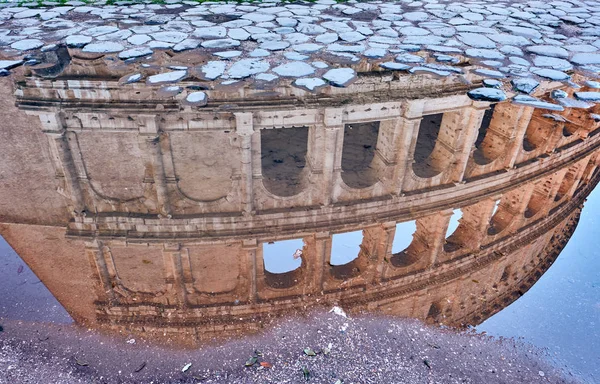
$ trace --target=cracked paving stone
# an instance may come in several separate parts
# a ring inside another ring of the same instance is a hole
[[[513,98],[511,102],[516,105],[521,105],[544,109],[559,111],[563,111],[565,109],[560,105],[551,103],[526,95],[518,95]]]
[[[223,75],[225,71],[227,63],[223,61],[208,61],[205,65],[201,67],[201,71],[204,75],[205,78],[209,80],[213,80]]]
[[[163,86],[157,90],[157,96],[160,97],[171,97],[176,95],[182,92],[183,88],[179,86]]]
[[[187,76],[187,70],[178,70],[174,71],[162,73],[148,77],[147,83],[151,85],[155,84],[168,83],[172,83],[177,82],[181,80]]]
[[[17,50],[24,51],[36,49],[41,47],[45,44],[40,40],[36,39],[25,39],[13,43],[9,46],[12,48]]]
[[[325,81],[319,78],[301,78],[303,79],[299,79],[295,80],[293,84],[302,88],[305,88],[311,91],[315,91],[314,90],[324,86],[327,84]]]
[[[505,56],[501,53],[495,50],[470,48],[465,51],[465,55],[476,58],[492,59],[503,60]]]
[[[308,64],[301,62],[294,62],[290,63],[286,63],[274,68],[273,71],[279,75],[285,77],[301,77],[310,75],[314,73],[315,69]]]
[[[409,65],[395,62],[385,62],[378,65],[381,67],[389,70],[400,71],[404,71],[408,70],[413,67]]]
[[[487,69],[475,69],[473,72],[479,75],[488,77],[499,78],[504,78],[505,76],[503,73],[495,70]]]
[[[266,41],[259,45],[259,49],[263,49],[271,51],[276,51],[283,50],[287,48],[291,45],[288,41]]]
[[[535,46],[531,46],[526,48],[527,51],[533,53],[540,55],[545,56],[560,58],[569,58],[569,53],[566,49],[559,47],[551,45],[537,45]]]
[[[74,48],[81,48],[92,41],[92,37],[88,36],[80,35],[73,35],[67,37],[65,43],[66,41],[67,46]]]
[[[323,75],[323,78],[328,81],[332,85],[340,87],[344,87],[348,85],[352,82],[357,78],[356,72],[351,68],[335,68],[337,69],[332,69],[327,72]]]
[[[113,53],[120,52],[124,50],[124,46],[120,43],[112,42],[106,41],[108,42],[103,42],[93,43],[87,44],[82,50],[83,52],[94,53]]]
[[[511,83],[514,89],[518,91],[526,94],[530,94],[532,92],[539,86],[539,82],[533,79],[529,78],[521,78],[519,79],[515,79],[511,80]]]
[[[208,40],[201,43],[201,46],[205,48],[227,48],[236,47],[240,45],[241,44],[238,40],[228,39],[217,39],[215,40]]]
[[[244,78],[260,73],[268,71],[270,67],[269,63],[265,61],[256,59],[243,59],[236,62],[229,68],[228,73],[229,77],[236,79],[240,79]]]
[[[533,64],[538,67],[545,67],[554,69],[559,70],[570,70],[574,67],[568,61],[558,58],[543,56],[535,56],[533,60]]]
[[[564,73],[564,72],[552,69],[544,68],[533,68],[532,67],[531,72],[541,77],[557,81],[568,80],[570,77],[570,75]]]
[[[174,31],[166,31],[164,32],[159,32],[150,34],[150,35],[154,40],[166,42],[171,43],[178,43],[184,40],[188,37],[188,34],[186,33]]]
[[[499,89],[495,88],[490,88],[486,87],[484,88],[478,88],[467,92],[468,97],[474,100],[481,101],[498,102],[506,100],[506,96],[504,92]]]
[[[400,54],[395,57],[395,61],[402,63],[422,63],[426,60],[422,57],[417,55],[405,53],[404,54]]]
[[[194,106],[204,106],[206,105],[208,101],[208,97],[206,93],[201,91],[196,91],[198,92],[193,92],[187,95],[185,99],[185,103],[183,104]]]
[[[600,92],[574,92],[574,95],[577,100],[586,101],[596,102],[600,102]]]
[[[138,47],[140,48],[135,48],[123,51],[118,54],[119,58],[125,60],[130,58],[134,58],[146,56],[150,55],[153,53],[152,49],[145,47]]]

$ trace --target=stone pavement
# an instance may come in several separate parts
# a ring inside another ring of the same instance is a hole
[[[181,87],[170,85],[184,79],[199,79],[213,86],[235,84],[242,81],[251,86],[285,83],[314,92],[326,86],[345,87],[357,79],[357,72],[382,71],[399,71],[404,74],[427,73],[439,77],[455,76],[460,81],[468,83],[471,75],[487,78],[484,86],[468,93],[475,100],[498,101],[514,96],[513,103],[561,111],[563,106],[587,108],[600,100],[600,58],[600,1],[534,1],[522,2],[481,0],[445,2],[440,0],[410,1],[336,2],[332,0],[319,0],[314,2],[277,3],[268,1],[247,3],[168,1],[164,4],[118,2],[114,5],[71,1],[61,6],[46,1],[42,7],[25,8],[8,2],[0,5],[0,75],[9,75],[10,69],[22,65],[43,66],[43,52],[52,52],[61,44],[67,44],[71,55],[90,58],[104,57],[135,65],[136,71],[122,81],[126,83],[145,81],[150,85],[164,85],[163,94],[172,97],[181,92]],[[576,91],[573,99],[562,93],[554,93],[554,100],[543,101],[529,95],[542,80],[561,81]],[[186,66],[163,64],[157,72],[153,58],[162,52],[174,55],[182,53],[197,54],[198,65]],[[194,106],[206,105],[208,94],[198,91],[187,95],[185,103]],[[589,81],[580,85],[570,80],[574,71],[584,74]]]

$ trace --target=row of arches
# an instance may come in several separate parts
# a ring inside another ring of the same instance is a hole
[[[409,154],[412,158],[412,172],[420,179],[431,179],[449,170],[461,160],[463,141],[469,137],[465,131],[469,130],[472,119],[476,119],[479,125],[472,141],[472,160],[475,166],[487,166],[506,155],[510,144],[510,138],[514,136],[523,108],[506,103],[492,105],[480,112],[465,107],[438,113],[423,115],[420,119],[413,146]],[[278,196],[292,196],[300,193],[306,185],[307,175],[305,171],[311,157],[317,155],[311,145],[311,129],[306,126],[275,129],[260,129],[262,175],[266,190]],[[341,152],[341,178],[348,187],[356,189],[369,188],[382,178],[385,169],[378,157],[378,151],[392,143],[382,143],[387,131],[381,128],[383,122],[377,121],[344,124]],[[547,129],[553,129],[547,118],[535,120],[528,129],[523,140],[523,150],[529,151],[540,146],[540,141],[546,137]],[[499,165],[502,169],[504,164]]]
[[[494,240],[513,224],[522,225],[552,211],[553,207],[560,205],[563,200],[573,195],[575,187],[579,187],[578,180],[591,177],[593,171],[597,169],[595,159],[586,158],[562,171],[548,176],[540,181],[506,193],[499,198],[452,211],[448,216],[442,247],[444,254],[449,255],[461,251],[473,249],[476,239],[488,236],[488,241]],[[436,226],[434,224],[417,220],[396,223],[391,243],[388,262],[395,268],[404,268],[412,266],[421,260],[424,253],[430,248],[432,239],[427,239],[425,234],[431,235],[424,226]],[[370,235],[367,230],[332,234],[331,239],[330,253],[328,261],[332,278],[345,279],[357,276],[366,265],[359,259],[361,255],[368,252],[365,240]],[[303,239],[295,239],[263,244],[264,272],[273,279],[278,275],[282,276],[301,269],[303,264],[302,257],[305,251],[305,245]],[[450,256],[442,256],[437,259],[442,262]],[[270,285],[276,287],[290,286],[288,284]]]

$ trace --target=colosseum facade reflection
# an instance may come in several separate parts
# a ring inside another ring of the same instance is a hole
[[[259,90],[236,86],[211,90],[209,105],[200,108],[182,105],[177,99],[161,97],[156,86],[118,82],[127,73],[98,59],[74,59],[53,78],[25,70],[16,78],[2,78],[1,142],[0,232],[78,322],[90,326],[172,333],[195,333],[198,337],[258,328],[265,319],[320,306],[339,305],[351,312],[372,311],[457,326],[478,324],[525,293],[555,260],[575,229],[585,198],[599,181],[600,107],[553,112],[504,102],[495,104],[470,100],[465,93],[472,85],[420,75],[402,76],[389,72],[363,72],[355,84],[315,94],[291,87]],[[266,268],[268,252],[276,259],[294,256],[297,268],[283,272]],[[353,232],[359,236],[354,248],[335,246]],[[538,91],[539,97],[564,85],[547,82]],[[286,255],[277,244],[293,246]]]

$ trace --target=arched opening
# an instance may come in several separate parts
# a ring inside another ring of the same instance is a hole
[[[444,114],[441,113],[437,114],[423,116],[420,123],[415,150],[413,168],[416,174],[421,177],[432,177],[439,173],[437,169],[428,161],[433,153],[439,134]]]
[[[419,259],[418,255],[419,253],[419,243],[415,239],[415,235],[417,230],[416,221],[413,221],[398,223],[397,222],[394,239],[392,243],[392,255],[389,262],[396,268],[402,268],[410,266],[416,263]]]
[[[405,251],[409,246],[412,243],[414,235],[416,231],[416,220],[410,221],[397,223],[396,226],[394,238],[392,244],[392,254],[396,254]]]
[[[546,200],[546,196],[538,191],[534,191],[534,192],[530,198],[528,204],[524,213],[524,218],[531,218],[535,216],[535,215],[542,210]]]
[[[522,145],[525,152],[530,152],[538,148],[542,148],[552,134],[557,129],[561,129],[564,124],[563,122],[551,120],[548,118],[542,116],[542,110],[536,109],[530,121],[523,139]]]
[[[359,257],[363,236],[362,231],[355,231],[346,233],[334,234],[332,237],[331,256],[330,257],[331,273],[334,278],[339,279],[347,279],[357,276],[360,272]]]
[[[378,173],[376,168],[373,163],[376,153],[380,122],[373,122],[346,124],[344,130],[344,137],[341,163],[342,171],[342,179],[346,185],[356,189],[365,188],[374,185],[378,180]]]
[[[490,220],[490,224],[487,231],[488,235],[493,236],[498,234],[502,232],[510,223],[513,219],[513,215],[506,209],[505,210],[500,204]]]
[[[478,136],[475,142],[475,150],[473,154],[474,158],[476,164],[483,165],[490,163],[498,157],[504,152],[505,142],[504,138],[498,136],[487,132],[492,123],[497,124],[502,124],[502,116],[498,119],[493,119],[494,112],[497,104],[492,104],[484,113],[481,125],[478,132]]]
[[[554,201],[560,201],[563,197],[569,193],[575,182],[576,178],[576,174],[579,168],[578,163],[568,169],[555,196]]]
[[[457,232],[460,226],[460,220],[462,219],[463,213],[461,209],[455,209],[450,219],[449,224],[446,233],[444,245],[444,252],[453,252],[458,250],[463,247],[463,243],[460,238],[460,234]]]
[[[300,280],[302,273],[304,247],[304,243],[302,239],[295,239],[291,240],[286,240],[262,244],[264,271],[266,284],[271,287],[280,289],[289,288],[296,285]]]
[[[455,112],[450,112],[423,116],[419,128],[414,154],[414,160],[412,167],[416,176],[423,178],[430,178],[438,175],[452,165],[453,159],[453,153],[450,149],[453,145],[455,137],[455,127],[460,124],[460,112]]]
[[[511,266],[506,266],[504,269],[500,279],[500,282],[504,282],[508,284],[508,281],[510,277],[511,273]]]
[[[578,131],[579,127],[574,124],[571,124],[565,123],[563,127],[563,136],[566,137],[570,137]]]
[[[430,306],[426,317],[426,321],[436,323],[441,321],[443,308],[442,310],[442,307],[441,302],[437,301],[438,302],[433,302]]]
[[[308,127],[294,127],[292,128],[270,129],[264,129],[260,131],[261,139],[261,164],[264,187],[273,194],[283,197],[296,195],[304,189],[304,172],[306,164],[306,159],[308,147],[308,135],[309,131]]]

